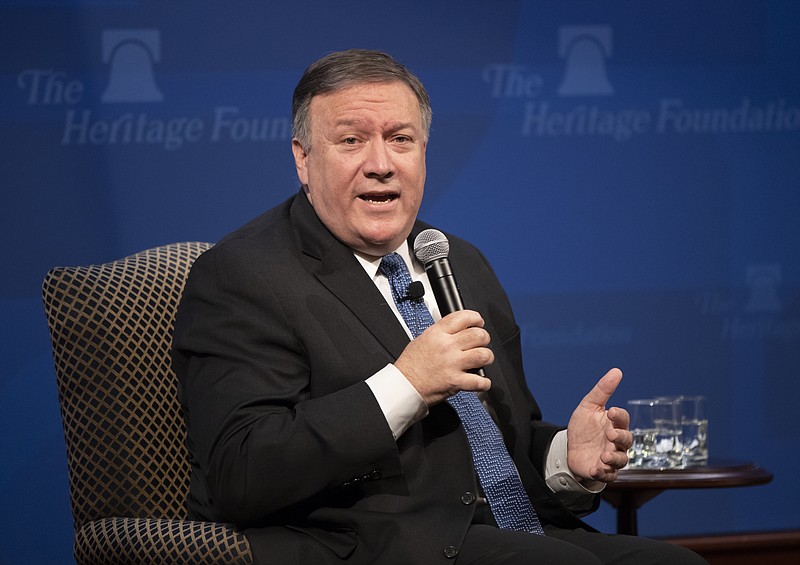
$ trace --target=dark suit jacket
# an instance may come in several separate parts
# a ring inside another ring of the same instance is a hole
[[[189,511],[197,519],[232,522],[244,528],[259,561],[298,564],[349,563],[415,565],[448,561],[444,554],[459,548],[474,514],[477,487],[469,447],[457,415],[447,403],[440,403],[395,441],[365,379],[399,357],[409,339],[384,299],[350,251],[322,225],[302,192],[246,225],[199,258],[192,269],[179,312],[174,335],[174,360],[187,420],[192,473]],[[484,370],[493,383],[489,396],[503,436],[542,522],[568,528],[585,526],[553,497],[542,478],[543,456],[557,428],[541,422],[541,414],[527,386],[521,363],[519,332],[505,294],[485,258],[470,244],[450,235],[450,258],[467,307],[482,312],[497,360]],[[428,226],[418,221],[410,239]]]

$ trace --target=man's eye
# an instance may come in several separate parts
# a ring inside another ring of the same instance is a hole
[[[401,135],[394,137],[394,141],[398,143],[405,143],[410,141],[411,139],[410,137],[402,135]]]
[[[346,144],[353,145],[357,143],[357,139],[354,137],[349,137],[344,139],[344,143]]]

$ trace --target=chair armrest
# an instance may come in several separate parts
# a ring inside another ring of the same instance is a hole
[[[76,532],[74,551],[77,564],[184,564],[188,565],[213,564],[253,564],[253,559],[248,542],[243,533],[236,531],[230,524],[182,520],[135,518],[105,518],[86,523]]]

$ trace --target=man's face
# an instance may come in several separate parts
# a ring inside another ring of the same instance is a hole
[[[293,140],[293,151],[299,179],[307,188],[307,195],[319,218],[336,237],[353,249],[374,256],[381,256],[394,250],[408,237],[421,204],[426,173],[425,159],[427,142],[418,101],[410,88],[400,82],[361,84],[314,97],[309,106],[310,129],[310,147],[303,148],[297,140]]]

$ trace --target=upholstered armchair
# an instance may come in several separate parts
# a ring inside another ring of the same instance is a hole
[[[186,432],[177,394],[177,382],[169,359],[175,312],[192,262],[212,245],[194,242],[173,244],[148,250],[102,265],[52,268],[43,282],[43,299],[51,335],[60,405],[67,448],[70,494],[75,530],[74,552],[77,563],[157,563],[162,564],[253,563],[248,540],[228,524],[188,521],[185,501],[189,486],[189,465],[185,444]]]

